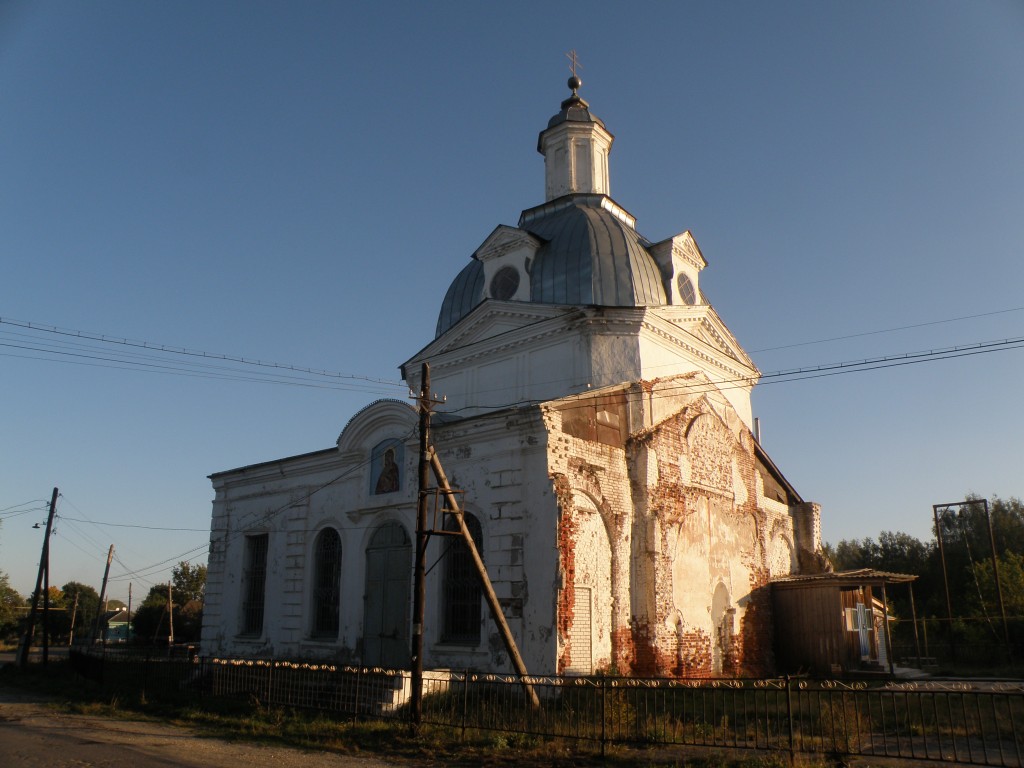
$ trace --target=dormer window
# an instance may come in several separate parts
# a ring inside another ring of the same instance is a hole
[[[519,272],[515,267],[509,266],[505,266],[498,270],[491,279],[489,289],[489,293],[492,298],[500,300],[509,300],[515,295],[519,287],[520,281],[520,276]]]
[[[682,302],[687,305],[696,305],[696,290],[689,276],[681,273],[677,278],[677,289]]]

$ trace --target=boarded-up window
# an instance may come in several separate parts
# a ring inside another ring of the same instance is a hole
[[[571,674],[589,674],[593,672],[593,658],[591,594],[591,588],[577,586],[574,591],[573,620],[569,635],[570,655],[570,665],[566,671]]]

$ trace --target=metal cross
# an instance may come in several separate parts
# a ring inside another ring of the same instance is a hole
[[[577,76],[577,68],[582,69],[582,67],[578,62],[578,57],[576,52],[573,48],[569,53],[565,54],[567,58],[569,58],[571,62],[570,68],[573,76]]]

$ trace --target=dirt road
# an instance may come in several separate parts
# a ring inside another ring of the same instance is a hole
[[[141,768],[225,768],[272,765],[276,768],[386,768],[410,765],[371,758],[355,757],[280,747],[236,743],[200,736],[188,729],[159,723],[115,720],[93,716],[64,714],[32,701],[15,691],[0,688],[0,766],[7,768]]]

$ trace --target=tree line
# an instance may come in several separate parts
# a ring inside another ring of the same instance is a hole
[[[169,635],[172,611],[168,610],[169,584],[173,611],[174,641],[179,642],[198,642],[202,623],[202,607],[207,571],[207,565],[194,565],[182,560],[172,570],[170,583],[154,584],[138,606],[133,608],[130,625],[132,638],[138,642],[166,642]],[[105,606],[100,606],[100,596],[92,586],[72,581],[60,587],[50,586],[48,593],[50,609],[48,615],[51,643],[92,638],[98,615],[129,607],[119,600],[107,600]],[[8,575],[0,571],[0,642],[14,643],[24,631],[32,596],[22,597],[10,584]],[[41,595],[37,603],[39,615],[35,642],[39,642],[43,602]]]
[[[882,571],[917,575],[912,587],[916,616],[948,639],[948,632],[954,632],[960,645],[982,644],[989,646],[1003,642],[1002,612],[1006,614],[1012,646],[1024,645],[1024,503],[1016,498],[990,500],[988,518],[983,503],[976,497],[968,497],[968,503],[939,509],[931,540],[923,541],[902,532],[883,531],[877,538],[840,540],[836,545],[825,545],[825,551],[836,571],[869,568]],[[889,590],[890,609],[906,631],[900,631],[900,640],[907,641],[912,626],[906,623],[912,616],[910,591],[899,586]]]

